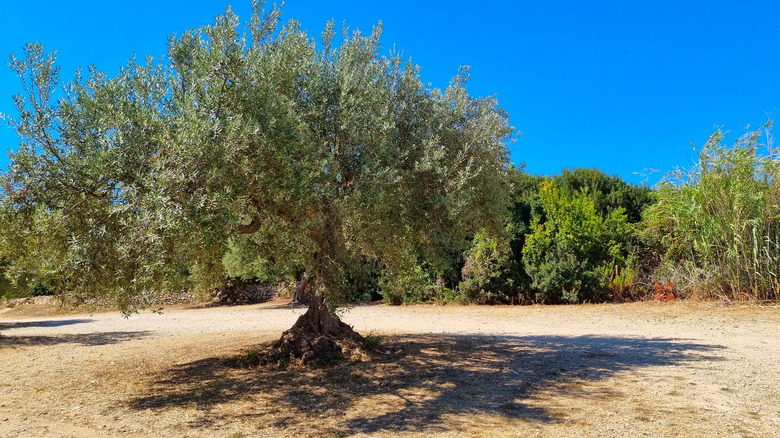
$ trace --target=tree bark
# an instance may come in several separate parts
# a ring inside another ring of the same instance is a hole
[[[307,296],[307,288],[310,282],[312,277],[311,275],[312,267],[311,263],[308,263],[304,272],[296,288],[293,298],[293,303],[304,304],[308,304],[309,300]]]
[[[339,359],[349,360],[356,356],[362,356],[365,342],[363,337],[353,330],[351,326],[343,322],[331,312],[323,294],[318,292],[311,292],[309,296],[309,306],[306,313],[300,316],[294,325],[288,330],[283,333],[281,338],[272,344],[270,350],[263,361],[266,365],[275,364],[282,366],[295,362],[299,362],[304,365],[313,364],[327,365]]]
[[[273,343],[263,362],[267,364],[276,364],[281,366],[295,362],[303,364],[316,364],[327,365],[341,359],[348,360],[365,356],[364,338],[343,322],[331,310],[327,302],[330,277],[323,269],[340,269],[333,265],[346,248],[339,247],[344,243],[339,241],[337,230],[338,217],[332,214],[325,214],[330,218],[321,229],[309,231],[317,247],[317,252],[307,256],[306,272],[296,288],[296,298],[303,294],[309,300],[309,306],[305,314],[301,315],[293,326],[282,334],[281,338]],[[312,276],[322,283],[321,287],[308,287]],[[327,203],[323,203],[323,210],[329,210]],[[310,275],[316,271],[316,276]]]

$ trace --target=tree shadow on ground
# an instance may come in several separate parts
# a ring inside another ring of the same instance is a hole
[[[0,348],[27,346],[47,346],[63,344],[78,344],[86,346],[98,346],[115,344],[143,338],[149,335],[152,332],[144,331],[137,331],[135,332],[106,332],[83,334],[45,335],[28,335],[8,336],[0,334]]]
[[[541,336],[521,337],[507,336],[409,335],[386,339],[383,347],[392,352],[373,361],[321,369],[263,370],[238,367],[236,359],[210,358],[176,366],[160,374],[143,395],[130,401],[129,406],[135,410],[159,410],[186,405],[208,413],[193,423],[191,427],[207,427],[214,424],[240,421],[257,422],[291,431],[303,423],[332,424],[330,430],[339,435],[407,430],[428,433],[451,431],[448,418],[466,414],[487,414],[545,424],[561,421],[554,412],[535,406],[534,400],[539,391],[578,392],[589,399],[616,397],[615,390],[588,383],[606,379],[622,371],[659,366],[690,365],[703,360],[721,360],[714,353],[723,347],[667,338],[648,339],[598,336]],[[250,403],[249,409],[222,409],[222,404]]]
[[[58,327],[62,326],[80,324],[94,322],[94,320],[80,318],[82,319],[41,320],[13,322],[0,322],[0,330],[18,328],[41,327]]]

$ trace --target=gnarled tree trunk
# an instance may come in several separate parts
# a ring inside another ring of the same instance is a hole
[[[296,290],[296,299],[300,293],[308,300],[309,306],[307,312],[299,317],[295,324],[288,330],[283,333],[281,338],[272,344],[264,362],[268,364],[276,363],[282,365],[297,362],[304,364],[318,363],[327,364],[340,359],[350,359],[363,356],[365,339],[340,319],[331,310],[327,302],[327,293],[333,277],[323,269],[339,269],[337,260],[347,251],[339,237],[339,216],[332,212],[327,201],[323,201],[323,208],[327,218],[321,230],[310,231],[309,236],[316,244],[318,250],[312,254],[306,254],[307,260],[306,270]],[[309,284],[311,279],[315,279],[318,284]]]
[[[294,325],[288,330],[283,333],[281,338],[273,343],[264,361],[265,364],[278,364],[282,365],[297,361],[303,364],[310,364],[314,363],[327,364],[339,359],[348,359],[361,355],[364,345],[364,338],[331,312],[322,293],[315,291],[308,293],[309,307],[306,313],[300,316]]]

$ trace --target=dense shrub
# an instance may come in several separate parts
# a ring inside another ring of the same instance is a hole
[[[511,219],[502,241],[477,234],[470,250],[466,252],[459,293],[464,300],[476,303],[502,303],[535,301],[554,302],[570,302],[633,298],[644,293],[641,287],[641,277],[648,271],[639,262],[647,251],[646,244],[637,231],[642,229],[638,222],[642,212],[653,200],[653,193],[649,188],[626,183],[616,176],[609,176],[598,169],[564,169],[561,175],[548,178],[526,174],[521,171],[515,173],[513,199],[510,207]],[[533,248],[526,249],[529,242]]]
[[[538,217],[533,222],[523,250],[525,270],[532,280],[531,286],[538,301],[560,302],[600,301],[608,298],[609,277],[605,274],[615,266],[624,265],[627,257],[626,244],[630,230],[622,208],[613,211],[604,217],[598,214],[593,201],[585,195],[565,196],[551,179],[540,184],[539,197],[544,215],[544,220]]]
[[[562,192],[575,196],[579,194],[585,195],[593,201],[596,212],[602,217],[606,217],[612,212],[622,208],[629,223],[639,223],[642,219],[642,211],[653,202],[653,193],[651,189],[643,185],[639,186],[627,183],[617,176],[610,176],[599,169],[581,168],[564,169],[559,177],[555,178],[556,183]]]
[[[462,298],[466,301],[477,303],[513,303],[519,300],[516,275],[519,268],[513,259],[513,255],[507,242],[480,233],[476,236],[472,247],[467,253],[466,261],[462,271],[463,279],[459,285],[459,292]]]
[[[462,300],[457,296],[456,291],[447,287],[442,277],[438,276],[432,267],[424,263],[420,263],[394,275],[383,276],[379,281],[379,291],[384,301],[394,305],[416,303],[441,302],[459,302]]]

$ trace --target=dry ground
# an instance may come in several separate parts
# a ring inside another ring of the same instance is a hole
[[[28,305],[0,310],[0,436],[39,437],[153,436],[168,437],[328,436],[779,436],[780,424],[780,309],[775,306],[724,306],[695,303],[643,303],[610,305],[502,307],[360,306],[342,316],[361,333],[382,335],[382,346],[391,352],[372,361],[325,369],[258,370],[235,366],[234,358],[275,339],[303,312],[278,302],[250,306],[167,309],[163,314],[143,313],[124,319],[117,313],[60,314],[45,305]]]

